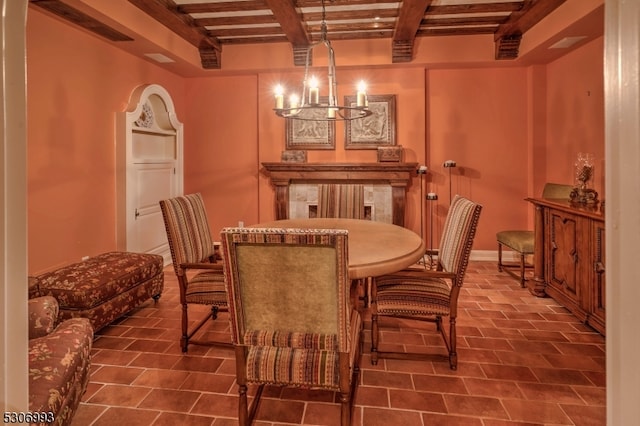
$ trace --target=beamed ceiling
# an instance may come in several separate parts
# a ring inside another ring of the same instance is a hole
[[[391,40],[390,55],[394,63],[412,61],[415,37],[441,37],[455,35],[493,34],[495,45],[495,59],[500,60],[517,59],[522,37],[529,29],[562,4],[566,0],[408,0],[402,1],[380,0],[325,0],[327,35],[328,40],[345,40],[379,38]],[[226,44],[287,42],[292,45],[295,65],[304,65],[304,52],[307,46],[320,38],[322,15],[322,0],[127,0],[199,49],[203,69],[219,69]],[[30,0],[35,4],[114,41],[127,40],[126,36],[106,26],[59,0]]]

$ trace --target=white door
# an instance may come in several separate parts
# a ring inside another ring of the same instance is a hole
[[[170,255],[161,211],[159,205],[160,200],[176,196],[175,164],[169,162],[165,163],[137,164],[133,166],[135,177],[131,183],[131,192],[133,196],[134,212],[134,217],[129,230],[127,250],[129,251]]]
[[[174,197],[183,194],[182,141],[182,124],[177,120],[171,99],[166,90],[157,85],[145,85],[136,89],[132,95],[128,111],[117,115],[117,132],[120,138],[117,143],[118,173],[118,222],[117,231],[118,249],[135,252],[159,254],[165,258],[165,264],[169,264],[171,260],[164,223],[159,205],[160,200]]]

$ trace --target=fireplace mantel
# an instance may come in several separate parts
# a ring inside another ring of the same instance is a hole
[[[303,163],[265,162],[261,164],[275,188],[276,196],[276,219],[288,219],[289,187],[292,183],[365,183],[388,184],[392,187],[393,223],[400,226],[404,226],[404,222],[406,198],[406,188],[409,184],[418,167],[418,163]]]

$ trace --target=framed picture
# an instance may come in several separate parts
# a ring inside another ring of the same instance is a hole
[[[372,115],[361,119],[349,120],[345,121],[345,149],[376,149],[381,146],[391,146],[396,145],[395,112],[396,105],[395,95],[368,95],[368,107],[372,111]],[[356,96],[345,96],[345,105],[356,106]]]
[[[295,119],[285,119],[286,150],[331,150],[335,149],[335,121],[319,120],[313,120],[314,115],[321,119],[325,117],[326,111],[309,109],[299,112],[307,119],[303,120]],[[328,97],[321,98],[320,103],[328,103]]]

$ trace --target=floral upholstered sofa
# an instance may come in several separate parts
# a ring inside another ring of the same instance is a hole
[[[32,423],[40,425],[69,425],[89,381],[90,369],[90,355],[93,338],[93,329],[89,320],[85,318],[73,318],[57,323],[59,311],[58,303],[55,298],[48,296],[34,298],[28,301],[29,313],[29,413]]]

